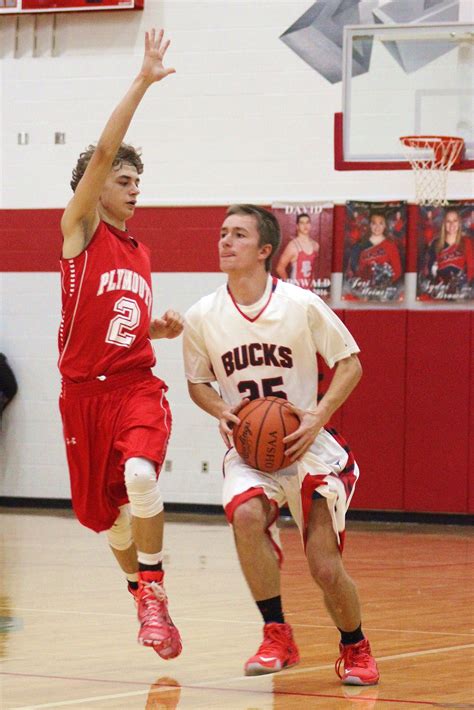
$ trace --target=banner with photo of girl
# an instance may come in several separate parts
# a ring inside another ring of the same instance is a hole
[[[463,301],[474,300],[474,201],[451,201],[444,207],[418,206],[418,254],[417,277],[417,299],[424,301]]]
[[[342,299],[347,300],[365,302],[398,302],[404,300],[404,284],[406,241],[407,206],[405,201],[389,202],[369,202],[347,201],[345,219]]]
[[[280,247],[272,262],[273,273],[281,279],[310,290],[324,299],[330,298],[331,286],[333,229],[333,217],[334,207],[333,203],[319,202],[289,203],[276,203],[271,207],[280,225],[282,240]]]

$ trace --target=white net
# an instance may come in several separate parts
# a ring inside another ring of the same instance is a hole
[[[443,206],[448,204],[447,195],[447,181],[449,172],[454,164],[460,160],[464,144],[463,139],[458,137],[424,136],[403,136],[400,140],[405,150],[405,154],[414,172],[415,182],[416,202],[421,205]]]

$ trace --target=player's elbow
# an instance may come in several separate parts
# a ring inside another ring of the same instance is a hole
[[[115,143],[108,142],[106,138],[101,137],[98,142],[94,151],[94,156],[95,164],[99,166],[106,163],[112,163],[117,153],[117,149]]]
[[[190,397],[193,402],[195,402],[195,389],[196,385],[188,380],[187,383],[188,392]]]
[[[341,369],[350,380],[354,388],[358,383],[362,377],[363,371],[361,363],[357,354],[351,354],[350,356],[339,362]]]
[[[363,373],[363,369],[359,357],[356,355],[351,355],[351,363],[353,371],[353,375],[356,385],[362,377]]]
[[[199,383],[194,383],[188,380],[187,384],[188,388],[188,392],[191,399],[194,403],[200,406],[201,402],[200,391],[202,390],[203,384]]]

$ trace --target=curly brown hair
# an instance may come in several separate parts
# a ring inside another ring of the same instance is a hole
[[[122,143],[116,155],[112,164],[112,168],[119,168],[122,164],[126,163],[134,166],[139,175],[143,172],[144,166],[140,156],[140,152],[132,146],[124,143]],[[72,172],[72,178],[70,182],[71,187],[74,193],[85,171],[90,160],[96,148],[96,145],[89,145],[87,149],[80,154],[76,165]]]

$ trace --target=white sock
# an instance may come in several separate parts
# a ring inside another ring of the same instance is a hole
[[[163,553],[162,551],[155,553],[145,553],[137,550],[137,554],[138,562],[145,565],[149,566],[156,565],[163,561]]]

